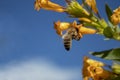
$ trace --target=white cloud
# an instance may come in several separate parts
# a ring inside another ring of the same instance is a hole
[[[16,64],[9,64],[5,66],[2,68],[0,68],[0,80],[80,80],[80,72],[79,68],[62,68],[57,66],[51,62],[50,61],[42,60],[31,60],[27,61],[22,61]]]

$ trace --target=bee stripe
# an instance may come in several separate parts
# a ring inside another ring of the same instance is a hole
[[[71,41],[72,43],[71,39],[64,39],[64,46],[67,51],[69,51],[71,47]]]

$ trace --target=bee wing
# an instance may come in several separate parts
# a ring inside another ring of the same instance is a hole
[[[62,35],[62,39],[66,38],[68,35],[67,33],[66,33]]]

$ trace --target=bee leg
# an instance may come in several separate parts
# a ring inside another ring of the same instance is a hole
[[[77,42],[78,41],[82,38],[78,36],[76,38]]]
[[[82,38],[83,37],[81,33],[79,33],[79,37]]]

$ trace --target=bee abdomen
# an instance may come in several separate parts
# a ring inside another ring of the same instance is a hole
[[[71,47],[71,42],[72,44],[71,38],[67,38],[65,39],[64,40],[64,46],[67,51],[69,51]]]

